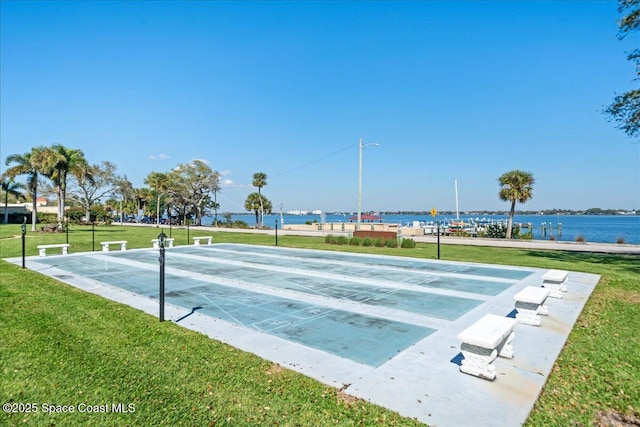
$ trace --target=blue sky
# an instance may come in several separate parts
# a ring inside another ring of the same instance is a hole
[[[364,148],[362,210],[455,210],[454,179],[458,181],[460,210],[507,209],[509,204],[499,201],[497,177],[508,170],[523,169],[535,175],[534,199],[518,208],[534,210],[552,208],[584,209],[590,207],[640,209],[640,145],[615,128],[601,112],[616,94],[633,88],[634,66],[626,60],[626,52],[638,46],[638,33],[618,41],[616,21],[620,18],[615,1],[425,2],[229,2],[1,1],[0,130],[2,162],[10,154],[28,152],[33,146],[57,143],[83,150],[91,164],[109,160],[139,188],[151,171],[167,172],[178,164],[201,158],[223,175],[224,184],[219,199],[222,211],[241,212],[255,171],[268,173],[264,195],[286,210],[356,211],[357,205],[359,139],[381,145]]]

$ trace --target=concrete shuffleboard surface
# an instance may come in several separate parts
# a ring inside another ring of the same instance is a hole
[[[458,335],[488,314],[507,316],[514,311],[514,296],[528,286],[542,286],[546,269],[541,269],[299,249],[231,244],[177,246],[166,251],[166,319],[329,384],[343,389],[345,393],[375,403],[436,427],[522,425],[533,407],[574,324],[600,277],[596,275],[569,271],[563,298],[546,301],[548,313],[539,327],[519,323],[514,326],[513,357],[495,359],[496,380],[490,381],[460,372],[457,362],[461,346]],[[80,253],[63,256],[27,257],[27,267],[71,285],[158,316],[158,249],[127,250],[129,251]],[[8,259],[10,263],[21,264],[21,258]]]

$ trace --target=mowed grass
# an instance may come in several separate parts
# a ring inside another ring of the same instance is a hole
[[[38,403],[39,413],[0,414],[0,425],[74,425],[182,425],[187,426],[234,425],[416,425],[420,423],[375,405],[350,399],[338,390],[169,322],[159,323],[157,318],[2,261],[0,265],[0,402]],[[562,269],[600,274],[602,278],[580,316],[525,426],[591,426],[598,413],[612,410],[629,414],[640,410],[640,259],[630,256],[457,246],[442,246],[442,259]],[[284,246],[436,258],[436,246],[419,244],[416,249],[370,248],[326,245],[320,237],[279,236],[278,244]],[[100,240],[128,240],[128,248],[148,247],[160,231],[153,227],[103,226],[95,227],[95,249],[100,250]],[[135,409],[135,413],[42,413],[42,404],[75,405],[125,405],[120,408]],[[274,245],[274,236],[245,233],[214,232],[190,228],[188,235],[214,235],[215,241]],[[2,225],[0,229],[0,258],[21,256],[20,226]],[[92,250],[92,227],[77,227],[68,232],[72,252]],[[37,244],[66,242],[66,234],[27,233],[27,255],[37,255]],[[187,238],[187,230],[173,227],[171,232],[178,245],[194,243]]]

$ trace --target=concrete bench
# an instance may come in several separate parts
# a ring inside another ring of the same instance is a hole
[[[106,242],[99,242],[102,246],[102,251],[107,252],[109,252],[110,248],[110,245],[115,245],[119,244],[121,246],[120,250],[125,252],[126,248],[127,241],[108,241]]]
[[[172,248],[174,247],[174,238],[166,238],[165,241],[166,242],[165,247]],[[154,249],[158,249],[159,247],[159,239],[152,239],[153,247]]]
[[[513,330],[517,319],[490,314],[486,315],[456,336],[461,343],[461,351],[464,357],[460,366],[460,371],[474,376],[493,381],[496,376],[496,369],[492,362],[499,356],[509,359],[513,357],[513,350],[510,344],[514,337]]]
[[[39,256],[43,257],[46,256],[46,249],[53,248],[62,248],[62,255],[67,255],[70,244],[49,244],[47,245],[38,245],[37,247],[39,250]]]
[[[541,322],[539,315],[548,315],[548,310],[545,303],[550,294],[550,289],[533,286],[528,286],[513,297],[515,301],[515,305],[517,312],[516,318],[519,324],[520,323],[536,326],[540,326]]]
[[[194,241],[194,245],[200,245],[200,240],[206,239],[207,241],[207,245],[211,245],[213,237],[211,236],[200,236],[196,237],[193,237]]]
[[[567,288],[566,284],[568,277],[568,272],[563,270],[555,270],[550,270],[542,276],[544,286],[550,289],[550,297],[557,298],[563,298],[561,291],[562,292],[567,292]]]

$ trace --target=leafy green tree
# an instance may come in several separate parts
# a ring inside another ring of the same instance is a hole
[[[4,224],[8,224],[8,202],[9,194],[13,196],[17,199],[24,199],[23,194],[19,190],[25,187],[23,184],[15,182],[12,178],[3,178],[0,183],[2,191],[4,192],[5,198],[4,220]]]
[[[104,161],[99,165],[90,165],[86,163],[81,165],[73,171],[70,181],[69,192],[69,196],[71,200],[76,201],[85,209],[85,217],[89,219],[91,216],[92,206],[102,198],[111,195],[117,191],[120,177],[116,173],[116,166],[110,162]]]
[[[640,136],[640,89],[633,89],[625,93],[615,96],[613,103],[606,108],[604,112],[609,118],[617,123],[617,127],[631,137]],[[640,27],[640,0],[619,0],[618,12],[627,14],[619,21],[619,29],[618,38],[622,39],[631,33],[637,31]],[[635,81],[640,81],[640,49],[636,48],[628,54],[627,59],[635,64],[636,68],[636,76]]]
[[[220,174],[216,171],[212,170],[204,161],[198,160],[194,160],[188,164],[180,164],[173,170],[169,174],[170,188],[168,192],[170,195],[170,199],[175,209],[179,211],[184,218],[188,214],[195,214],[195,224],[200,225],[205,211],[213,206],[213,201],[211,198],[211,194],[220,190]]]
[[[501,187],[499,194],[499,198],[504,201],[509,201],[511,204],[506,233],[506,238],[512,238],[512,232],[513,218],[515,214],[515,210],[516,202],[524,203],[532,198],[533,185],[536,181],[531,173],[519,170],[515,170],[505,173],[498,178]]]
[[[23,154],[14,154],[7,157],[5,163],[8,166],[14,164],[5,171],[4,175],[10,178],[14,178],[20,175],[27,175],[27,186],[31,194],[32,202],[32,231],[36,231],[37,215],[37,201],[39,169],[38,169],[35,161],[41,148],[32,148],[31,152]]]
[[[252,210],[255,214],[256,220],[256,226],[261,228],[263,223],[261,214],[265,212],[269,214],[272,212],[272,203],[265,197],[256,192],[254,192],[249,194],[245,202],[245,209],[251,212]]]
[[[78,173],[87,163],[83,151],[79,149],[74,149],[68,148],[60,144],[55,144],[38,151],[35,157],[35,163],[38,170],[52,181],[56,190],[58,201],[58,229],[63,230],[63,220],[65,212],[65,207],[67,188],[67,179],[69,174]]]
[[[253,178],[252,185],[258,189],[258,200],[260,207],[260,221],[259,226],[261,229],[264,225],[264,218],[263,220],[265,209],[264,203],[261,194],[261,188],[267,185],[266,181],[267,177],[266,173],[260,172],[256,172],[258,173],[254,173]]]

